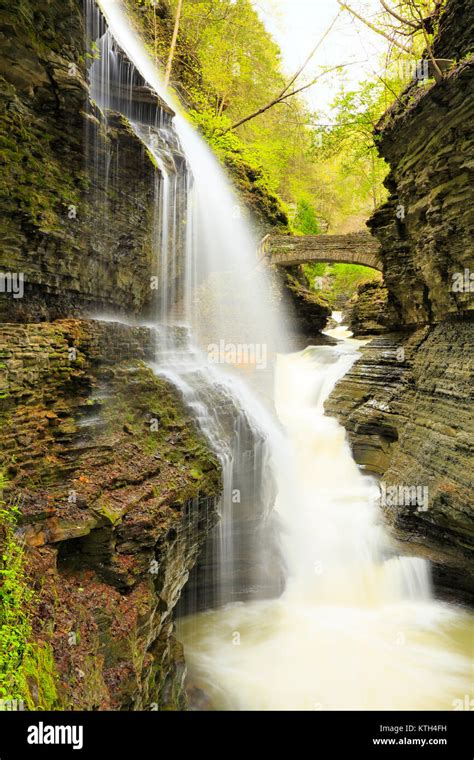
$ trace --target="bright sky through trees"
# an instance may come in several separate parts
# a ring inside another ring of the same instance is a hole
[[[290,74],[297,70],[317,41],[324,33],[340,10],[337,0],[253,0],[253,4],[270,32],[281,48],[284,72]],[[375,73],[382,75],[379,63],[388,47],[388,42],[356,20],[347,11],[342,11],[335,25],[316,53],[306,71],[304,81],[312,79],[319,66],[334,66],[346,62],[361,61],[344,69],[343,76],[350,89],[354,89],[361,80],[374,77]],[[331,104],[340,87],[340,77],[326,77],[304,93],[305,100],[312,110],[329,112]],[[375,19],[382,9],[379,0],[353,0],[353,5],[367,18]]]

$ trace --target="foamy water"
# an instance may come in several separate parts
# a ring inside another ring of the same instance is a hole
[[[349,368],[356,357],[357,342],[349,339],[334,347],[319,347],[279,358],[275,395],[276,408],[294,450],[288,475],[294,482],[276,504],[284,524],[283,547],[289,574],[286,592],[277,600],[235,605],[180,621],[177,634],[184,643],[190,683],[205,692],[214,708],[240,710],[452,709],[471,692],[472,619],[459,608],[433,600],[428,563],[418,558],[397,556],[383,524],[377,501],[378,489],[374,480],[363,475],[353,460],[342,426],[324,414],[323,402],[336,382]]]

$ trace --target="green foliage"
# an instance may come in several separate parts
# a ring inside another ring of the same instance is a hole
[[[390,102],[385,84],[381,81],[362,82],[356,91],[346,91],[343,87],[333,103],[333,108],[335,127],[317,126],[320,116],[314,115],[315,127],[312,144],[312,155],[320,161],[325,161],[327,166],[331,166],[338,194],[343,210],[352,213],[362,210],[366,216],[385,199],[386,192],[383,185],[388,168],[384,161],[378,155],[374,131],[377,124]]]
[[[282,90],[285,80],[281,71],[279,51],[249,0],[203,0],[198,3],[184,3],[175,73],[185,64],[186,73],[195,66],[194,86],[186,90],[195,103],[193,118],[220,158],[231,170],[240,169],[243,161],[256,170],[259,181],[289,204],[298,206],[293,227],[304,234],[315,234],[321,231],[318,219],[325,219],[333,232],[346,217],[358,216],[352,227],[360,228],[375,206],[385,199],[383,181],[387,167],[377,155],[372,133],[377,122],[394,97],[380,81],[363,83],[357,92],[341,94],[334,104],[334,122],[358,122],[354,127],[324,132],[322,150],[315,149],[320,131],[303,100],[296,97],[267,111],[238,128],[235,133],[221,134],[238,120],[261,107]]]
[[[218,116],[206,111],[200,111],[193,109],[188,113],[189,118],[205,137],[219,159],[230,172],[243,200],[252,210],[254,217],[264,225],[269,224],[286,232],[288,226],[288,219],[285,207],[276,191],[275,185],[267,171],[257,149],[251,147],[242,140],[240,136],[232,131],[224,131],[230,124],[228,116]]]
[[[1,551],[0,568],[0,711],[3,704],[16,700],[23,701],[26,708],[30,710],[40,709],[45,710],[52,709],[57,705],[56,674],[54,661],[51,649],[48,645],[33,642],[32,619],[35,606],[34,592],[29,585],[25,568],[25,558],[24,549],[15,537],[15,528],[19,515],[19,509],[14,505],[8,505],[2,497],[5,481],[0,474],[0,547]]]
[[[280,69],[280,55],[278,47],[267,32],[250,0],[203,0],[199,2],[184,2],[178,39],[171,77],[171,84],[191,116],[222,162],[227,166],[249,205],[261,221],[287,229],[287,223],[284,201],[295,202],[290,187],[291,164],[298,149],[299,131],[292,128],[302,105],[296,102],[275,108],[236,131],[222,133],[251,110],[259,108],[271,95],[281,91],[285,80]],[[133,15],[144,33],[148,49],[163,67],[168,55],[176,2],[171,2],[171,14],[146,9]],[[129,8],[137,8],[138,0],[127,0]]]
[[[16,97],[12,86],[0,81],[0,88],[7,98],[11,98],[10,104],[0,106],[0,123],[1,127],[0,148],[0,161],[3,177],[1,196],[5,222],[16,215],[27,217],[45,233],[60,228],[60,215],[70,203],[78,204],[77,189],[73,186],[75,179],[70,177],[55,157],[53,145],[56,136],[45,134],[42,125],[35,124]]]
[[[375,270],[361,265],[337,263],[337,264],[314,263],[304,265],[303,270],[306,278],[311,287],[330,303],[332,308],[340,307],[356,293],[360,285],[367,282],[382,280],[382,275]]]
[[[316,277],[322,277],[328,272],[329,265],[323,262],[316,262],[303,265],[303,271],[308,281],[308,282],[312,283],[312,279]]]
[[[282,72],[280,51],[263,24],[251,0],[200,0],[183,3],[177,47],[172,66],[171,85],[221,160],[230,170],[239,188],[250,205],[260,204],[257,216],[265,217],[265,191],[270,191],[271,222],[278,216],[280,225],[284,208],[278,199],[296,208],[295,230],[315,232],[317,220],[325,222],[323,232],[344,232],[362,228],[367,218],[387,197],[383,182],[387,172],[386,164],[378,157],[373,130],[385,111],[400,94],[408,82],[411,62],[419,57],[424,45],[422,33],[415,34],[414,55],[392,50],[386,59],[374,63],[380,72],[350,91],[342,85],[329,114],[311,114],[304,100],[297,96],[271,108],[230,132],[224,132],[242,118],[260,109],[279,94],[287,81]],[[134,15],[144,29],[148,47],[163,67],[167,59],[178,0],[153,4],[148,0],[126,0],[129,7],[141,10]],[[421,0],[417,5],[422,13],[431,11],[435,0]],[[301,203],[307,202],[315,212],[311,222]],[[402,0],[404,15],[410,14],[406,1]],[[381,13],[380,23],[393,22]],[[252,196],[251,185],[255,185],[256,195]],[[333,122],[333,127],[321,126]]]
[[[295,231],[304,235],[311,235],[320,234],[321,231],[320,226],[314,207],[308,199],[302,197],[298,202],[295,216],[293,220],[293,227]]]

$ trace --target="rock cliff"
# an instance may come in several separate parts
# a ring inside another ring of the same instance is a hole
[[[86,71],[96,52],[86,46],[82,0],[20,0],[15,5],[0,3],[0,32],[3,54],[0,64],[0,121],[4,180],[1,191],[0,260],[0,472],[8,479],[3,499],[20,507],[17,540],[25,545],[29,576],[36,600],[35,637],[53,651],[58,687],[54,707],[68,709],[179,709],[185,705],[183,654],[173,635],[173,610],[207,536],[217,520],[216,503],[220,493],[220,467],[171,385],[155,376],[147,364],[154,356],[156,335],[147,329],[83,318],[94,311],[145,315],[151,303],[150,277],[156,273],[152,243],[156,168],[125,118],[113,112],[103,114],[90,99]],[[137,77],[134,94],[142,108],[167,110]],[[22,274],[22,298],[9,287],[9,277]]]
[[[390,300],[390,294],[383,282],[372,281],[359,285],[357,292],[343,307],[343,321],[357,336],[376,335],[396,328],[398,317],[395,309]]]
[[[9,293],[0,292],[0,315],[4,320],[35,321],[102,310],[118,312],[143,312],[151,301],[150,274],[153,262],[151,228],[155,166],[123,116],[111,113],[106,118],[88,98],[87,68],[94,56],[94,50],[87,50],[82,0],[59,2],[21,0],[15,6],[4,4],[0,7],[0,36],[3,53],[0,65],[0,119],[4,181],[1,188],[0,271],[22,273],[26,298],[14,299]]]
[[[155,337],[145,328],[70,319],[38,324],[5,324],[0,327],[0,351],[2,367],[0,414],[1,428],[0,467],[9,484],[3,497],[17,501],[22,512],[17,534],[27,548],[29,569],[41,608],[35,624],[38,639],[52,646],[59,675],[59,706],[70,709],[175,709],[184,706],[181,684],[184,671],[179,646],[173,637],[173,611],[207,534],[217,520],[216,501],[220,491],[219,467],[173,389],[154,375],[145,362],[151,353]]]

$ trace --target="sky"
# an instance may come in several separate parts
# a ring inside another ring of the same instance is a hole
[[[290,75],[295,72],[324,33],[340,10],[337,0],[253,0],[254,6],[259,13],[266,27],[280,46],[284,72]],[[344,77],[349,85],[355,85],[368,76],[374,77],[375,72],[380,73],[380,60],[388,45],[384,38],[376,34],[346,11],[342,12],[334,27],[322,44],[309,64],[301,84],[317,75],[320,66],[333,66],[341,63],[358,62],[344,69]],[[312,110],[325,113],[331,122],[330,105],[340,86],[338,74],[329,74],[304,93],[305,98]],[[381,9],[379,0],[350,0],[349,5],[366,17],[371,18]]]

